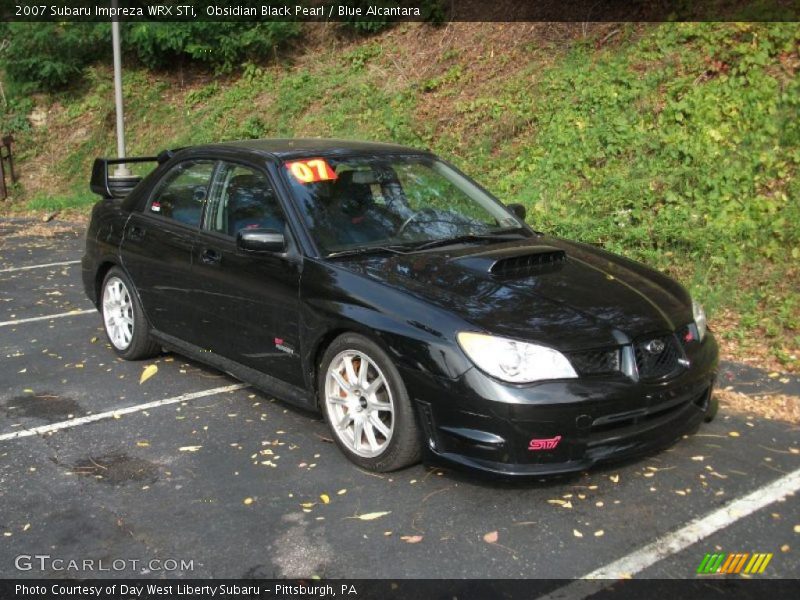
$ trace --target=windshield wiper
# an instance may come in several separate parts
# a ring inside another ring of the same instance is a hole
[[[521,234],[515,230],[509,230],[501,232],[482,234],[466,234],[448,238],[439,239],[428,241],[412,247],[412,251],[417,251],[462,243],[489,241],[493,240],[500,241],[505,241],[517,238]]]
[[[326,255],[325,258],[333,258],[345,256],[352,256],[369,254],[384,253],[388,252],[391,253],[402,254],[409,249],[408,246],[402,245],[382,245],[380,246],[365,246],[338,251],[333,252]]]

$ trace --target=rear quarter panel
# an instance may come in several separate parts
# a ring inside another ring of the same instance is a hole
[[[94,205],[86,235],[85,251],[82,260],[82,276],[85,293],[95,305],[99,306],[99,288],[105,273],[112,265],[119,264],[119,249],[128,215],[122,207],[122,200],[114,199],[104,199]]]

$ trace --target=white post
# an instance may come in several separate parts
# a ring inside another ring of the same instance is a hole
[[[112,36],[115,94],[116,116],[117,148],[118,158],[125,158],[124,118],[123,113],[122,74],[119,21],[116,18],[112,22]],[[131,171],[123,164],[116,167],[114,177],[126,177],[131,176]],[[118,3],[115,1],[112,3],[115,9]]]

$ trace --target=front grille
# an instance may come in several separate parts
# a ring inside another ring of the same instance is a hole
[[[566,255],[564,251],[555,248],[551,250],[535,252],[519,256],[514,256],[497,260],[490,268],[490,273],[493,275],[503,277],[523,275],[547,266],[556,264],[566,260]]]
[[[575,352],[569,354],[568,358],[578,374],[584,376],[616,373],[620,371],[620,349],[602,349],[600,350],[594,350]]]
[[[635,342],[634,347],[636,364],[640,379],[648,380],[665,378],[677,372],[680,367],[679,359],[681,358],[681,353],[674,335],[662,335],[643,338]]]

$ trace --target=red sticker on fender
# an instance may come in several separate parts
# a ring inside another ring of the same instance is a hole
[[[304,184],[338,179],[336,173],[324,159],[318,158],[313,159],[308,159],[293,161],[285,163],[288,170],[297,181]]]

